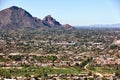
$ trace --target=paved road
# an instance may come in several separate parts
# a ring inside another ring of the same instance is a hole
[[[100,73],[91,71],[93,72],[92,73],[101,77],[102,79],[103,75]],[[91,70],[87,69],[87,67],[89,64],[89,63],[85,65],[84,68],[85,70],[89,71]]]

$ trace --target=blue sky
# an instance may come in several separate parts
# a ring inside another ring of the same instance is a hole
[[[109,24],[120,23],[120,8],[119,3],[120,5],[120,0],[0,0],[0,10],[7,8],[11,6],[17,6],[21,7],[29,12],[34,16],[38,17],[42,19],[43,18],[47,15],[52,15],[55,19],[59,21],[63,24],[67,24],[66,23],[76,26],[77,25],[84,25],[101,24]]]

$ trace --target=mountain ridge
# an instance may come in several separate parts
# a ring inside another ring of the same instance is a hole
[[[47,29],[45,28],[60,28],[58,27],[63,28],[67,27],[65,26],[64,26],[50,15],[49,15],[42,19],[35,17],[33,17],[30,13],[25,10],[21,8],[16,6],[11,6],[13,7],[10,7],[6,9],[1,10],[0,13],[0,29],[5,29],[3,28],[9,29],[13,29],[25,27],[37,28],[38,29],[43,28]],[[70,28],[66,28],[68,29],[72,29],[71,27],[73,27],[72,25]]]

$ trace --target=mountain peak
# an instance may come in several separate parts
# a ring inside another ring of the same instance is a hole
[[[13,9],[17,10],[21,8],[18,7],[16,6],[12,6],[8,9]]]
[[[48,15],[45,17],[52,18],[52,16],[50,15]]]
[[[53,17],[50,15],[46,16],[45,17],[43,20],[44,21],[53,21],[54,20],[55,21],[55,19],[53,19]]]
[[[50,15],[47,16],[42,20],[44,24],[50,27],[57,27],[62,25],[57,21]]]
[[[30,13],[23,9],[16,6],[12,6],[12,7],[5,9],[1,11],[0,12],[0,28],[14,28],[29,27],[38,27],[39,25],[39,24],[35,22],[35,20]]]

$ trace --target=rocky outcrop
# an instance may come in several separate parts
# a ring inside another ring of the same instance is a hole
[[[66,24],[62,26],[65,28],[68,29],[74,29],[76,28],[68,24]]]
[[[49,15],[45,17],[42,21],[45,25],[51,28],[60,27],[62,27],[62,25],[52,17],[50,16],[52,15]]]

